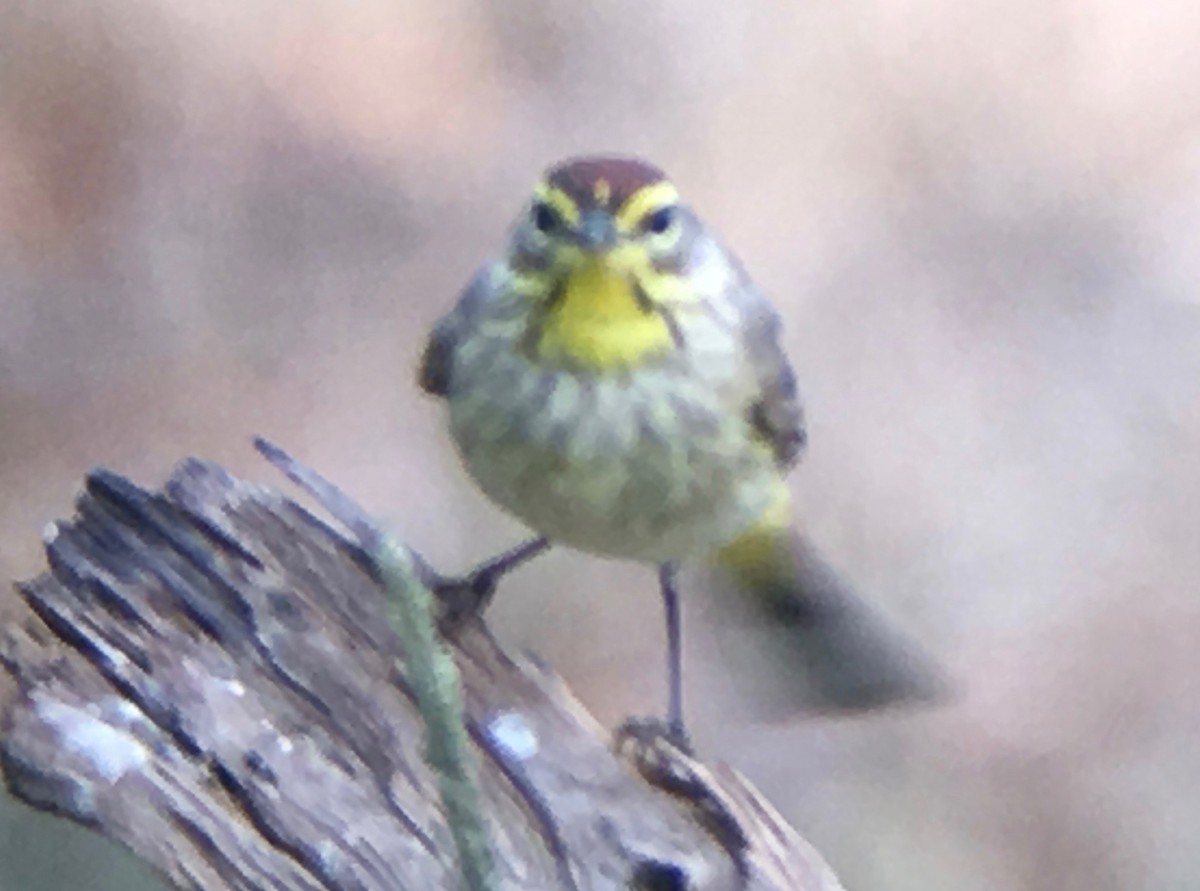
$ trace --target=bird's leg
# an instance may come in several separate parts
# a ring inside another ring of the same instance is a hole
[[[513,570],[551,548],[551,541],[544,537],[529,540],[478,565],[463,577],[439,578],[433,587],[443,609],[442,621],[452,626],[470,617],[481,616],[493,598],[499,580]]]
[[[615,732],[617,748],[623,749],[631,745],[644,753],[655,751],[658,741],[664,741],[689,756],[692,750],[683,715],[683,687],[681,617],[677,584],[677,564],[664,562],[659,569],[660,591],[664,607],[667,648],[668,705],[665,719],[632,717],[625,720]]]
[[[665,563],[660,566],[659,574],[660,590],[663,601],[667,641],[668,703],[666,724],[669,736],[684,749],[689,747],[688,738],[683,715],[683,689],[682,634],[678,592],[676,584],[678,566],[673,563]]]

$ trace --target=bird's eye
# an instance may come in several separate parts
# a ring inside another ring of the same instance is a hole
[[[660,209],[650,214],[643,220],[642,227],[645,232],[653,234],[662,234],[668,231],[676,221],[676,208],[669,206]]]
[[[548,234],[558,229],[561,221],[558,213],[553,207],[543,202],[537,202],[532,209],[532,219],[535,227],[544,234]]]

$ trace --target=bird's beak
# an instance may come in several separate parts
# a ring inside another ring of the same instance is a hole
[[[616,228],[611,214],[603,211],[593,210],[586,213],[583,217],[579,229],[583,247],[589,251],[599,253],[606,251],[614,246],[617,240]]]

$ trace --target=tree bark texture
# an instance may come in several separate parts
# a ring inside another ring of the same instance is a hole
[[[48,572],[16,587],[17,619],[0,629],[0,665],[12,680],[0,709],[0,762],[9,791],[32,805],[94,828],[130,848],[179,888],[367,890],[460,888],[456,859],[431,770],[422,757],[424,733],[371,561],[354,537],[265,486],[239,480],[212,463],[187,459],[161,491],[147,491],[106,470],[89,475],[74,518],[45,530]],[[497,866],[497,889],[839,889],[836,879],[818,856],[740,775],[726,766],[707,767],[660,741],[637,740],[616,746],[553,674],[530,658],[505,652],[477,620],[456,629],[451,643],[462,677],[484,811]]]

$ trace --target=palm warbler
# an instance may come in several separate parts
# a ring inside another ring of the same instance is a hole
[[[660,170],[638,159],[600,156],[569,159],[549,168],[516,222],[504,255],[484,266],[430,336],[419,375],[423,389],[446,400],[451,434],[469,473],[490,498],[543,536],[486,567],[492,577],[544,549],[550,541],[601,554],[657,564],[667,617],[670,694],[667,725],[676,738],[684,739],[676,566],[685,561],[713,562],[774,626],[792,634],[798,661],[776,670],[802,673],[826,705],[859,708],[930,696],[935,686],[927,661],[850,589],[793,530],[786,475],[805,445],[806,433],[793,370],[780,344],[780,318],[734,257],[700,221]]]

